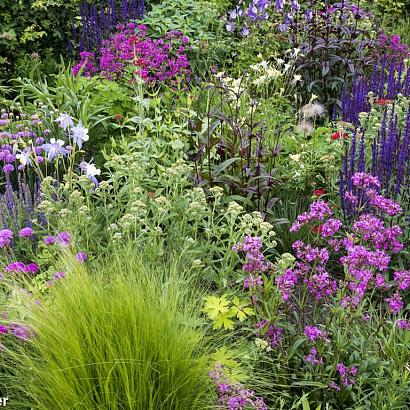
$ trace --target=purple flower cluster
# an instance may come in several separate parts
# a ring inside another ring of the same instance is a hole
[[[0,165],[3,173],[7,175],[17,170],[22,171],[31,166],[35,163],[40,164],[44,161],[42,145],[50,131],[44,128],[38,115],[27,116],[23,113],[14,114],[13,112],[2,112],[1,117],[7,116],[7,120],[0,128]]]
[[[121,78],[124,74],[126,67],[135,66],[135,73],[147,83],[167,83],[171,85],[177,85],[184,82],[189,82],[190,78],[189,60],[186,53],[188,49],[188,38],[178,31],[172,31],[165,34],[163,38],[155,39],[148,37],[146,26],[128,22],[127,26],[120,24],[116,27],[117,31],[107,39],[103,41],[98,53],[99,57],[97,65],[95,53],[85,51],[80,54],[81,59],[79,63],[73,67],[73,74],[77,75],[81,72],[85,77],[99,74],[109,79]]]
[[[378,35],[377,42],[377,49],[379,53],[385,57],[388,63],[394,62],[396,68],[400,69],[400,65],[404,62],[402,61],[410,57],[410,53],[409,48],[407,44],[401,43],[401,39],[399,35],[394,35],[390,36],[382,32]]]
[[[237,252],[244,252],[246,261],[242,268],[244,272],[250,273],[250,276],[244,280],[244,288],[255,288],[263,285],[263,281],[261,276],[258,274],[265,272],[270,269],[271,266],[269,262],[266,261],[264,256],[261,250],[263,245],[261,239],[258,237],[245,236],[243,243],[240,243],[233,246],[233,251]]]
[[[32,329],[27,326],[15,323],[11,323],[8,328],[8,332],[10,333],[17,338],[24,341],[28,341],[30,339],[34,336],[34,333]]]
[[[329,259],[329,251],[325,248],[314,247],[299,240],[294,243],[293,247],[299,260],[295,263],[295,267],[291,269],[287,269],[283,274],[275,279],[282,297],[283,301],[289,301],[294,288],[300,283],[304,283],[310,295],[316,300],[320,300],[334,294],[337,289],[337,282],[330,276],[325,267]]]
[[[247,37],[251,32],[251,27],[260,21],[264,21],[268,20],[269,15],[268,10],[271,4],[270,0],[252,0],[246,8],[245,4],[243,8],[238,6],[234,9],[229,11],[228,14],[227,22],[225,26],[228,32],[233,32],[237,29],[243,37]]]
[[[392,291],[393,295],[385,299],[392,313],[397,313],[403,309],[404,305],[400,292],[407,290],[410,286],[410,275],[408,271],[402,270],[394,272],[395,285],[387,284],[385,278],[391,263],[391,254],[396,254],[403,250],[403,244],[399,238],[402,234],[400,226],[389,223],[369,212],[373,207],[375,211],[390,215],[396,215],[401,212],[401,208],[393,201],[377,193],[381,186],[379,179],[372,175],[361,172],[353,175],[350,181],[350,186],[357,191],[357,207],[362,203],[366,212],[358,213],[355,219],[350,226],[343,226],[341,221],[325,217],[333,213],[321,202],[319,209],[327,212],[318,212],[317,205],[310,208],[316,211],[311,218],[312,212],[305,213],[298,217],[290,230],[298,230],[300,226],[318,219],[324,222],[320,229],[321,235],[317,239],[321,241],[325,240],[332,251],[341,254],[338,260],[343,267],[346,275],[344,279],[338,282],[327,272],[327,264],[330,258],[329,249],[306,244],[299,240],[294,243],[292,247],[298,259],[292,269],[288,269],[276,279],[277,284],[283,300],[289,302],[296,286],[303,283],[308,293],[318,300],[328,296],[334,295],[337,288],[341,289],[343,296],[340,301],[341,305],[345,307],[355,308],[361,303],[368,289],[378,289],[383,292]]]
[[[312,342],[316,342],[317,340],[321,340],[327,342],[331,341],[330,340],[326,331],[322,330],[315,326],[306,326],[304,332],[305,336]]]
[[[342,385],[345,387],[348,387],[356,383],[355,377],[357,376],[358,371],[356,367],[354,366],[345,366],[344,364],[340,363],[336,367],[340,377]]]
[[[309,352],[309,354],[305,357],[305,361],[310,364],[314,366],[323,364],[323,358],[319,356],[318,357],[318,352],[316,347],[312,347]]]
[[[32,263],[26,264],[22,262],[18,261],[10,263],[6,266],[5,271],[8,273],[28,273],[35,274],[39,272],[39,267],[36,263]]]
[[[222,366],[218,364],[216,364],[213,370],[209,372],[209,376],[214,382],[217,388],[218,398],[218,408],[229,410],[243,410],[248,409],[263,410],[267,410],[267,408],[262,397],[257,397],[253,391],[247,389],[242,385],[238,383],[231,383],[226,376]]]
[[[378,213],[382,215],[397,216],[403,212],[402,206],[392,199],[385,196],[392,189],[389,189],[389,181],[392,177],[385,178],[364,172],[357,172],[350,176],[350,172],[346,164],[343,173],[341,173],[339,187],[342,208],[345,216],[357,214],[361,208],[366,208],[369,212]],[[392,194],[398,194],[401,188],[394,188]],[[387,193],[382,196],[381,191]],[[390,167],[390,174],[393,168]]]

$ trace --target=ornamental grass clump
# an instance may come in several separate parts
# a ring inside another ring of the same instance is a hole
[[[152,269],[132,252],[117,250],[112,262],[104,266],[99,265],[98,271],[88,273],[83,266],[72,260],[72,269],[66,273],[64,278],[54,285],[50,300],[39,306],[31,306],[26,313],[26,319],[36,337],[15,346],[9,351],[10,377],[5,383],[17,390],[13,395],[15,408],[56,409],[65,410],[71,408],[95,409],[99,408],[155,410],[162,409],[192,409],[207,408],[212,392],[203,334],[195,321],[195,309],[190,303],[192,295],[186,290],[191,288],[174,266],[169,269],[163,266]]]

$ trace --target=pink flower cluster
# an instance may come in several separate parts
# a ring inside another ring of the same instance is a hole
[[[290,229],[290,232],[296,232],[301,229],[301,227],[313,221],[322,221],[328,216],[332,215],[332,211],[326,202],[322,200],[318,200],[311,204],[309,212],[306,212],[298,216],[296,220]]]
[[[345,279],[337,283],[325,269],[330,256],[327,248],[322,248],[298,241],[293,244],[293,248],[298,259],[293,268],[287,270],[276,280],[284,301],[289,301],[293,289],[300,283],[304,283],[309,293],[318,300],[335,293],[338,287],[343,290],[344,295],[340,304],[345,307],[355,307],[359,305],[370,286],[385,292],[392,289],[394,294],[385,299],[391,312],[395,314],[403,309],[404,303],[400,292],[410,288],[410,273],[406,271],[395,271],[394,276],[396,286],[386,283],[385,275],[389,268],[391,260],[391,253],[398,254],[403,248],[403,243],[399,240],[402,230],[399,225],[389,224],[367,211],[372,207],[389,215],[396,215],[402,211],[400,206],[392,200],[384,197],[377,192],[381,185],[377,177],[363,172],[352,175],[351,184],[362,193],[367,201],[366,213],[360,214],[359,208],[357,217],[350,228],[337,219],[328,217],[333,213],[325,202],[320,200],[311,204],[310,211],[300,215],[292,226],[291,231],[297,231],[305,224],[319,220],[322,224],[315,232],[320,233],[319,239],[324,238],[333,252],[343,252],[338,261],[345,269],[346,274]],[[358,205],[359,198],[348,192],[351,201]]]
[[[390,216],[395,216],[401,213],[402,209],[400,205],[394,201],[381,195],[378,191],[380,190],[381,184],[377,177],[363,172],[359,172],[354,174],[351,178],[352,185],[360,191],[359,196],[348,190],[344,195],[345,200],[355,207],[359,206],[360,202],[360,195],[364,206],[365,204],[382,213],[385,213]]]
[[[135,66],[135,73],[148,83],[165,83],[175,86],[184,82],[189,82],[190,76],[189,61],[187,55],[189,39],[178,31],[172,31],[165,34],[163,38],[155,39],[148,37],[148,30],[146,26],[131,22],[126,25],[118,24],[116,32],[103,42],[99,52],[99,58],[97,63],[95,54],[90,52],[84,52],[80,54],[81,59],[79,63],[73,67],[73,74],[77,75],[81,72],[85,77],[99,74],[108,79],[117,79],[123,77],[128,67]]]

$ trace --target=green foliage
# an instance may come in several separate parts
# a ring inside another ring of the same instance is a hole
[[[172,30],[177,30],[189,37],[191,49],[189,53],[191,65],[194,74],[203,77],[208,73],[211,64],[224,65],[226,58],[226,50],[229,49],[229,41],[224,34],[226,34],[219,16],[221,12],[220,7],[217,3],[208,1],[198,0],[193,1],[187,0],[177,0],[170,2],[164,2],[154,5],[150,11],[144,16],[142,22],[148,26],[150,36],[155,37],[159,37]]]
[[[73,18],[77,11],[79,2],[78,0],[63,1],[59,0],[17,0],[0,2],[0,78],[6,80],[17,75],[27,73],[26,68],[30,66],[32,61],[40,61],[45,72],[54,72],[60,55],[67,55],[67,46],[69,37],[71,33],[71,26]]]
[[[9,362],[11,377],[3,380],[13,392],[13,408],[54,409],[65,410],[74,406],[86,409],[98,408],[155,410],[163,408],[179,410],[207,408],[212,396],[207,371],[209,364],[203,331],[199,325],[192,299],[188,276],[184,276],[180,266],[148,266],[142,255],[137,257],[132,248],[122,250],[118,248],[110,261],[88,272],[74,262],[66,259],[67,277],[54,287],[51,300],[40,308],[28,306],[26,316],[36,335],[31,341],[14,347],[10,354]]]

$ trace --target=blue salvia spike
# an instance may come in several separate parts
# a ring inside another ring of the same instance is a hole
[[[393,99],[395,95],[395,78],[396,70],[394,60],[392,60],[389,68],[389,72],[387,88],[387,93],[386,95],[388,99]]]
[[[378,88],[377,89],[378,81],[379,68],[377,62],[375,62],[373,66],[373,70],[371,80],[371,91],[375,94],[377,94]]]
[[[129,10],[130,18],[132,19],[136,19],[137,17],[138,12],[137,8],[137,4],[136,0],[131,0],[130,7],[130,12]]]
[[[115,26],[117,21],[116,10],[116,0],[112,0],[111,3],[111,24],[114,29]]]
[[[344,186],[343,174],[341,171],[339,174],[339,191],[340,203],[344,218],[346,218],[346,204]]]
[[[382,59],[382,63],[380,72],[379,83],[378,96],[379,98],[383,98],[384,96],[385,82],[386,80],[385,79],[386,61],[386,55],[384,55]]]
[[[144,0],[138,0],[138,19],[142,19],[144,15],[145,8],[145,4]]]
[[[404,63],[405,62],[401,61],[397,73],[397,78],[395,84],[394,96],[397,96],[401,91],[402,76],[403,76]]]
[[[359,149],[358,169],[358,172],[364,172],[365,170],[365,135],[363,127],[361,130],[361,137]]]
[[[128,0],[122,0],[122,19],[124,22],[127,21],[128,17]]]
[[[350,158],[349,179],[355,172],[356,152],[357,128],[355,128],[355,129],[352,136],[350,151]]]

